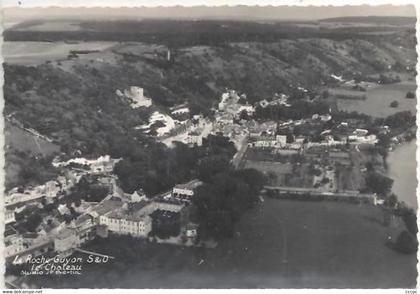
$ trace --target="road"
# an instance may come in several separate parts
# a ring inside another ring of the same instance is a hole
[[[237,169],[238,169],[243,157],[246,152],[248,145],[248,136],[245,136],[240,142],[240,147],[238,151],[234,156],[232,160],[232,163],[236,170]]]

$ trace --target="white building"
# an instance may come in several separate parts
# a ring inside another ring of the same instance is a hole
[[[36,191],[37,190],[27,190],[22,193],[18,192],[13,192],[6,195],[5,196],[5,205],[7,206],[15,204],[20,203],[31,201],[38,199],[44,196],[44,193]]]
[[[173,197],[184,200],[190,200],[194,194],[194,189],[203,184],[202,183],[202,182],[197,179],[196,179],[187,183],[181,184],[176,185],[173,189],[172,193]]]
[[[60,253],[67,253],[71,251],[74,248],[78,247],[80,244],[80,240],[78,235],[75,229],[69,228],[65,228],[59,232],[54,240],[54,250]]]
[[[371,135],[363,136],[352,135],[348,136],[348,139],[350,143],[357,144],[366,144],[373,145],[377,143],[378,141],[376,135],[372,134]]]
[[[148,233],[152,230],[152,222],[150,217],[145,213],[133,212],[135,213],[130,213],[123,209],[111,212],[101,218],[100,223],[107,226],[108,230],[122,235],[131,235],[135,237],[147,237]]]
[[[320,121],[326,122],[332,119],[332,116],[329,114],[324,114],[326,115],[321,115],[318,117],[322,120]]]
[[[241,105],[238,110],[237,113],[237,115],[239,115],[243,112],[241,111],[247,111],[245,112],[249,115],[253,115],[255,112],[255,107],[254,107],[250,105]]]
[[[220,111],[226,110],[225,109],[227,105],[227,100],[229,99],[230,95],[228,92],[222,94],[222,98],[218,105],[219,112]]]
[[[197,237],[198,233],[198,225],[191,223],[190,223],[186,225],[186,236],[189,238],[193,238]]]
[[[285,135],[276,135],[276,140],[280,145],[282,147],[286,145],[287,143],[287,136]]]
[[[46,197],[51,198],[55,198],[60,191],[61,193],[61,188],[58,182],[56,181],[49,181],[45,183],[45,193]]]
[[[15,234],[16,235],[12,235],[5,237],[5,258],[13,256],[23,251],[24,250],[23,239],[22,237]]]
[[[128,89],[129,90],[124,90],[124,95],[128,98],[132,100],[131,107],[134,108],[144,107],[148,107],[152,105],[152,100],[149,98],[144,96],[144,89],[140,87],[133,86]]]
[[[129,201],[133,203],[144,201],[148,200],[147,199],[145,192],[144,193],[143,189],[138,189],[140,190],[135,191],[130,195],[129,196]]]
[[[62,192],[63,191],[67,191],[70,187],[71,189],[72,183],[69,181],[68,181],[66,177],[62,176],[58,176],[57,179],[57,181],[61,187]]]
[[[15,216],[15,211],[13,210],[6,209],[5,214],[5,222],[6,224],[11,223],[16,221]]]
[[[190,132],[185,139],[186,144],[191,145],[193,145],[202,146],[203,140],[201,133],[194,131],[195,132]]]

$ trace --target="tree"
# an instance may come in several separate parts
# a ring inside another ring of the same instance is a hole
[[[399,204],[397,212],[397,215],[400,215],[404,222],[408,231],[412,234],[416,236],[418,231],[417,222],[417,218],[416,213],[414,210],[407,207],[405,205]]]
[[[27,219],[25,223],[23,225],[26,230],[30,232],[35,232],[37,228],[40,224],[42,220],[42,219],[40,215],[36,213],[32,213]]]
[[[395,108],[397,108],[399,105],[398,101],[395,100],[390,103],[390,107]]]
[[[385,196],[390,192],[393,184],[393,180],[376,172],[372,172],[367,175],[367,176],[365,180],[367,188],[372,192],[380,195]]]
[[[212,156],[205,157],[200,160],[198,166],[198,177],[199,179],[204,181],[208,181],[216,174],[220,172],[224,171],[228,169],[230,165],[229,163],[229,159],[224,156],[220,155],[210,155]]]
[[[406,95],[406,98],[410,99],[414,99],[415,97],[415,92],[411,91],[408,91]]]
[[[240,118],[242,120],[249,120],[249,116],[247,111],[246,110],[242,110],[240,113],[239,119]]]
[[[415,236],[408,232],[408,231],[405,231],[401,232],[396,241],[394,245],[394,249],[399,252],[405,254],[412,254],[416,252],[417,252],[418,242]]]
[[[393,206],[394,208],[397,203],[398,203],[398,199],[396,195],[392,193],[392,194],[387,197],[386,201],[386,205],[392,208]]]
[[[227,170],[212,176],[208,181],[196,189],[193,202],[197,210],[196,216],[200,224],[200,228],[209,235],[214,238],[219,239],[230,237],[232,235],[234,223],[239,220],[242,214],[255,203],[258,201],[258,195],[264,184],[266,179],[259,171],[252,169],[246,169],[237,171]]]

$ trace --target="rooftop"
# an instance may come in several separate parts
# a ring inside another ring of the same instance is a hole
[[[203,184],[202,183],[200,180],[196,179],[195,179],[191,181],[183,184],[178,184],[174,187],[176,188],[183,189],[193,189]]]
[[[106,200],[100,203],[96,206],[91,209],[91,212],[95,212],[99,215],[103,215],[109,212],[117,209],[122,207],[123,204],[122,201],[114,200]]]
[[[71,229],[67,228],[65,228],[58,233],[60,234],[57,234],[56,239],[63,240],[69,237],[75,233],[75,231]]]

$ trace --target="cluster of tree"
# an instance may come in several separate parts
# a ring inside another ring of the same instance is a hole
[[[205,178],[221,169],[225,168],[236,151],[233,143],[226,137],[210,135],[208,138],[203,140],[203,145],[190,148],[186,145],[178,142],[173,149],[168,149],[162,144],[150,145],[144,149],[137,149],[124,155],[123,159],[117,163],[114,169],[114,173],[119,176],[122,189],[126,192],[131,193],[140,188],[144,190],[147,195],[151,196],[168,189],[178,183],[184,182],[196,177]]]
[[[395,213],[397,216],[401,217],[405,224],[406,230],[402,231],[397,238],[393,245],[392,243],[394,249],[399,252],[406,254],[412,254],[418,251],[418,247],[417,232],[418,234],[417,217],[416,212],[402,203],[398,203]]]
[[[66,197],[69,201],[74,202],[76,206],[79,206],[82,200],[89,202],[99,202],[103,200],[109,193],[109,187],[104,186],[100,184],[96,181],[89,181],[84,175],[79,181],[72,189],[70,194]]]
[[[378,172],[374,171],[368,173],[365,180],[366,186],[369,191],[373,193],[377,193],[379,195],[383,196],[387,196],[390,192],[392,188],[393,183],[392,179],[381,174]]]
[[[414,91],[408,91],[406,95],[406,98],[410,99],[414,99],[416,95]]]
[[[6,174],[6,190],[19,186],[37,185],[42,184],[56,177],[59,171],[51,165],[52,156],[40,157],[33,155],[28,152],[24,152],[17,150],[8,149],[5,154],[6,160],[6,172],[12,171],[12,174]]]
[[[31,232],[36,232],[36,230],[41,223],[42,222],[42,218],[41,215],[35,212],[33,212],[26,218],[22,224],[22,226],[26,231]]]
[[[384,120],[384,124],[389,126],[391,128],[408,128],[416,124],[416,117],[409,111],[401,111],[403,112],[398,112],[385,118]]]
[[[382,74],[380,74],[378,82],[382,84],[389,84],[401,82],[401,80],[399,76],[393,76]]]
[[[416,235],[417,235],[418,230],[417,223],[417,219],[416,212],[412,209],[400,204],[397,209],[396,214],[402,218],[405,224],[407,229],[411,234]]]
[[[363,34],[363,32],[373,32],[382,30],[381,26],[370,26],[364,27],[360,26],[337,28],[332,29],[328,28],[319,29],[310,27],[301,27],[291,23],[271,24],[237,21],[220,21],[204,20],[192,22],[188,20],[179,21],[161,20],[146,20],[141,22],[135,21],[106,21],[84,22],[80,24],[82,30],[72,31],[40,31],[26,30],[22,28],[18,30],[11,29],[4,31],[4,38],[8,41],[66,41],[70,40],[91,41],[114,41],[121,42],[134,41],[165,44],[174,47],[195,46],[199,45],[222,46],[232,42],[274,42],[279,39],[322,38],[338,40],[355,39],[368,39],[379,38],[375,35]],[[389,27],[388,30],[399,32],[403,29],[398,27]]]
[[[180,235],[181,223],[180,213],[176,213],[157,210],[151,214],[152,222],[152,235],[158,237],[162,239],[166,239],[173,236],[174,237]]]
[[[415,236],[416,235],[414,235],[407,231],[402,231],[404,232],[401,232],[397,238],[397,239],[393,245],[393,248],[397,251],[406,254],[412,254],[418,251],[418,242]]]
[[[399,105],[398,101],[395,100],[390,103],[390,107],[395,108],[397,108]]]
[[[292,119],[294,120],[311,117],[314,114],[324,114],[328,113],[330,108],[328,104],[324,102],[309,102],[301,100],[297,100],[289,107],[281,105],[274,105],[265,107],[257,106],[255,111],[254,118],[260,120],[285,120]]]
[[[258,200],[258,195],[265,182],[265,178],[259,171],[252,169],[246,169],[242,170],[225,170],[214,175],[206,182],[197,188],[193,200],[194,205],[198,208],[195,217],[200,225],[201,235],[212,237],[216,239],[221,239],[231,237],[234,231],[234,225],[240,218],[244,212],[255,204]]]

